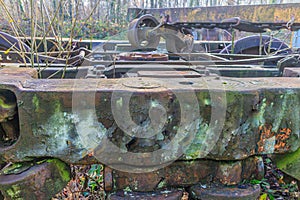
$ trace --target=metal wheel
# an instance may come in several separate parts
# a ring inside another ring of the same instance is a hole
[[[5,199],[49,199],[59,192],[66,186],[69,181],[71,177],[71,171],[69,166],[65,163],[59,160],[55,159],[49,159],[42,163],[38,164],[33,162],[28,162],[20,163],[13,165],[7,169],[0,172],[4,173],[0,175],[0,194],[2,193]]]
[[[151,15],[146,14],[148,15],[144,15],[137,19],[134,19],[129,25],[128,35],[128,39],[131,44],[134,48],[143,49],[157,48],[158,45],[160,40],[160,36],[153,35],[149,35],[148,32],[160,24],[159,23],[156,18],[155,18]]]
[[[262,39],[259,35],[255,35],[253,36],[245,37],[238,40],[234,43],[234,48],[233,53],[236,54],[244,54],[259,55],[260,50],[259,50],[260,45],[261,47],[261,51],[262,55],[266,55],[271,53],[278,54],[286,54],[291,53],[291,50],[286,43],[276,38],[271,38],[270,36],[264,35],[263,34]],[[227,54],[225,53],[231,53],[232,51],[232,46],[231,44],[227,46],[219,53]],[[262,41],[261,46],[260,44]]]

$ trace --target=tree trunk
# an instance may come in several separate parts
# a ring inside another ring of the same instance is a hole
[[[154,0],[150,0],[150,8],[154,8]]]
[[[68,3],[68,10],[69,18],[72,22],[73,20],[73,11],[72,4],[72,0],[69,0]]]
[[[141,4],[140,7],[143,8],[145,7],[145,3],[144,0],[141,0]]]
[[[20,19],[22,19],[24,12],[24,10],[21,0],[18,0],[17,2],[18,6],[16,7],[18,7],[18,11],[19,13]]]
[[[116,19],[115,12],[115,0],[112,0],[110,3],[110,18],[112,22],[115,22],[115,17]]]
[[[165,1],[160,0],[158,3],[158,7],[161,8],[163,8],[164,2]]]
[[[56,0],[52,0],[52,2],[53,14],[55,12],[57,5],[56,4]]]
[[[97,12],[97,20],[100,21],[101,20],[101,16],[102,14],[101,13],[105,14],[104,13],[103,7],[102,9],[100,5],[99,6],[100,3],[101,2],[96,0],[97,4],[97,10],[96,8]]]
[[[122,15],[121,17],[121,1],[119,0],[117,0],[116,11],[116,20],[117,24],[119,24],[120,25],[122,20],[121,19]]]

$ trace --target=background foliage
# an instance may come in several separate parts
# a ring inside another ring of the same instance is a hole
[[[0,0],[0,22],[1,30],[5,31],[17,36],[46,37],[69,37],[79,39],[102,39],[120,32],[126,29],[128,23],[126,19],[127,8],[131,7],[148,8],[181,7],[196,7],[203,6],[255,4],[281,3],[294,2],[298,0],[135,0],[131,1],[127,0],[48,0]]]

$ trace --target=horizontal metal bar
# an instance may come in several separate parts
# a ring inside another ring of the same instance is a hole
[[[139,14],[150,14],[154,15],[158,20],[162,13],[166,15],[168,14],[173,22],[197,22],[201,21],[214,22],[219,22],[225,19],[236,17],[239,17],[243,20],[254,22],[288,22],[292,20],[294,22],[300,22],[300,3],[290,3],[286,4],[280,4],[258,5],[250,5],[228,6],[201,7],[197,7],[191,8],[192,7],[182,8],[170,8],[152,9],[148,9],[128,8],[128,17],[130,22],[134,18],[138,17]]]

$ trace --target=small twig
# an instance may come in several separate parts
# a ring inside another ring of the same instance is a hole
[[[5,164],[7,165],[3,167],[0,171],[0,175],[3,175],[4,174],[4,170],[11,166],[13,163],[11,162],[7,163],[9,164]]]

